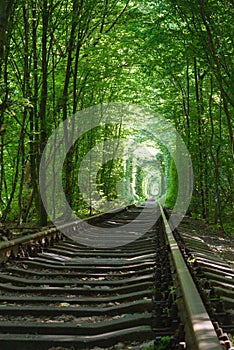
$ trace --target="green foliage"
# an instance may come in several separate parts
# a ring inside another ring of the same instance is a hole
[[[38,173],[41,153],[48,137],[60,123],[81,109],[104,102],[123,101],[150,107],[173,123],[189,149],[194,167],[194,192],[189,211],[196,217],[202,217],[230,231],[230,225],[223,224],[227,218],[233,218],[233,174],[230,170],[233,165],[233,132],[234,92],[233,45],[234,29],[232,20],[234,8],[230,1],[205,1],[181,0],[177,2],[173,0],[157,1],[100,1],[84,0],[77,6],[64,0],[42,2],[35,0],[24,2],[20,0],[6,14],[3,7],[0,31],[0,127],[6,124],[6,132],[1,133],[0,152],[0,204],[2,219],[17,220],[40,218],[42,212],[38,183]],[[93,130],[79,139],[69,152],[63,171],[63,183],[67,198],[73,209],[82,216],[90,212],[90,206],[82,199],[76,179],[82,159],[97,143],[113,138],[124,136],[121,127],[110,126]],[[105,162],[97,175],[98,190],[103,198],[113,201],[116,197],[116,187],[120,179],[125,178],[127,194],[132,201],[144,198],[146,174],[143,169],[138,168],[129,160],[125,163],[119,160]],[[167,191],[166,206],[173,208],[176,200],[178,188],[177,171],[165,145],[153,140],[150,132],[143,131],[138,141],[143,144],[149,144],[158,149],[157,160],[164,174]],[[126,132],[134,134],[133,129]]]
[[[169,188],[166,194],[166,197],[165,206],[171,209],[173,209],[174,206],[177,198],[178,188],[178,177],[176,168],[175,163],[174,161],[171,162],[170,171],[170,179]]]
[[[137,166],[136,171],[136,181],[135,185],[136,195],[141,198],[144,196],[143,191],[143,181],[144,175],[143,171],[141,167]]]
[[[154,350],[155,348],[154,344],[152,342],[149,346],[145,347],[144,346],[144,350]]]
[[[171,339],[170,340],[170,336],[165,336],[161,337],[161,343],[157,345],[156,345],[154,349],[156,350],[160,350],[167,349]]]

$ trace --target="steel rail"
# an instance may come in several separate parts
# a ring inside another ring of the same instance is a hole
[[[166,235],[174,265],[176,269],[176,276],[181,296],[180,304],[184,305],[185,312],[183,312],[183,305],[180,311],[180,315],[185,327],[185,338],[188,349],[197,350],[220,350],[222,349],[221,345],[209,316],[195,284],[183,258],[182,254],[167,220],[163,209],[160,204],[161,215],[163,219]]]

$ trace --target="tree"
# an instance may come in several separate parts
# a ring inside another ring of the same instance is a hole
[[[233,93],[233,29],[232,20],[234,8],[232,2],[208,0],[174,0],[156,1],[74,0],[70,2],[63,0],[34,0],[13,2],[0,0],[0,86],[1,150],[0,197],[2,220],[16,220],[20,222],[37,218],[42,226],[46,224],[47,218],[41,199],[38,179],[41,155],[48,138],[59,124],[77,111],[97,104],[116,101],[134,103],[152,108],[156,113],[161,114],[173,124],[186,143],[193,161],[195,181],[194,192],[189,212],[215,222],[224,222],[223,218],[231,211],[233,174],[229,171],[233,161]],[[118,138],[126,134],[120,125],[103,128],[96,128],[83,136],[69,149],[63,168],[63,184],[67,199],[74,210],[84,213],[92,213],[92,205],[84,202],[76,180],[82,160],[96,144],[110,138]],[[122,176],[126,177],[127,194],[133,197],[136,191],[143,195],[143,189],[147,187],[148,175],[129,161],[116,160],[105,163],[98,173],[98,188],[104,197],[114,199],[116,195],[116,184]],[[173,191],[177,188],[176,172],[166,149],[156,143],[152,135],[142,132],[141,138],[161,150],[164,173],[160,179],[166,178],[165,185]],[[69,130],[64,128],[64,143],[69,144]]]

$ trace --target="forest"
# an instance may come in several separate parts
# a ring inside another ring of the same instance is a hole
[[[147,107],[170,122],[183,140],[191,157],[194,177],[193,192],[187,214],[230,232],[234,215],[233,197],[233,164],[234,150],[233,127],[234,99],[234,0],[228,0],[139,0],[0,0],[0,219],[1,223],[13,222],[21,225],[26,222],[36,222],[43,227],[51,220],[46,213],[40,193],[39,176],[42,155],[49,138],[57,127],[76,113],[91,107],[109,103],[124,103]],[[131,128],[124,130],[119,121],[94,128],[81,136],[71,147],[63,164],[62,173],[63,188],[68,202],[74,211],[82,217],[95,213],[90,202],[85,201],[77,181],[77,174],[83,159],[96,144],[120,137],[124,138],[135,133]],[[147,197],[147,182],[151,181],[145,170],[130,160],[117,158],[106,161],[97,173],[97,187],[101,197],[113,202],[116,197],[116,187],[120,178],[130,185],[130,201],[143,200]],[[166,206],[172,209],[176,200],[178,183],[176,166],[165,148],[158,141],[156,157],[162,171],[158,176],[157,193],[166,193]],[[143,143],[156,148],[155,141],[143,130],[138,138]]]

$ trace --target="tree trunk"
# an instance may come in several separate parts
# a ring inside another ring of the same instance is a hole
[[[40,154],[42,154],[47,141],[47,127],[46,123],[47,101],[47,89],[48,91],[47,83],[48,73],[47,50],[47,37],[49,16],[48,9],[47,0],[43,0],[42,3],[43,8],[42,9],[42,21],[43,25],[42,34],[42,87],[40,101],[39,119],[40,121]],[[39,211],[40,215],[39,220],[40,226],[47,226],[47,214],[41,198],[40,196],[39,201]],[[46,193],[46,184],[43,182],[40,189],[43,193]],[[42,168],[46,166],[45,164],[41,164]]]
[[[195,87],[196,95],[197,115],[198,137],[198,158],[199,156],[198,163],[198,179],[201,199],[202,213],[202,217],[206,219],[206,209],[205,200],[203,170],[203,162],[204,160],[203,155],[202,134],[202,123],[201,119],[202,117],[201,106],[202,102],[200,96],[200,87],[199,74],[197,66],[197,60],[198,59],[194,58],[194,71]]]

